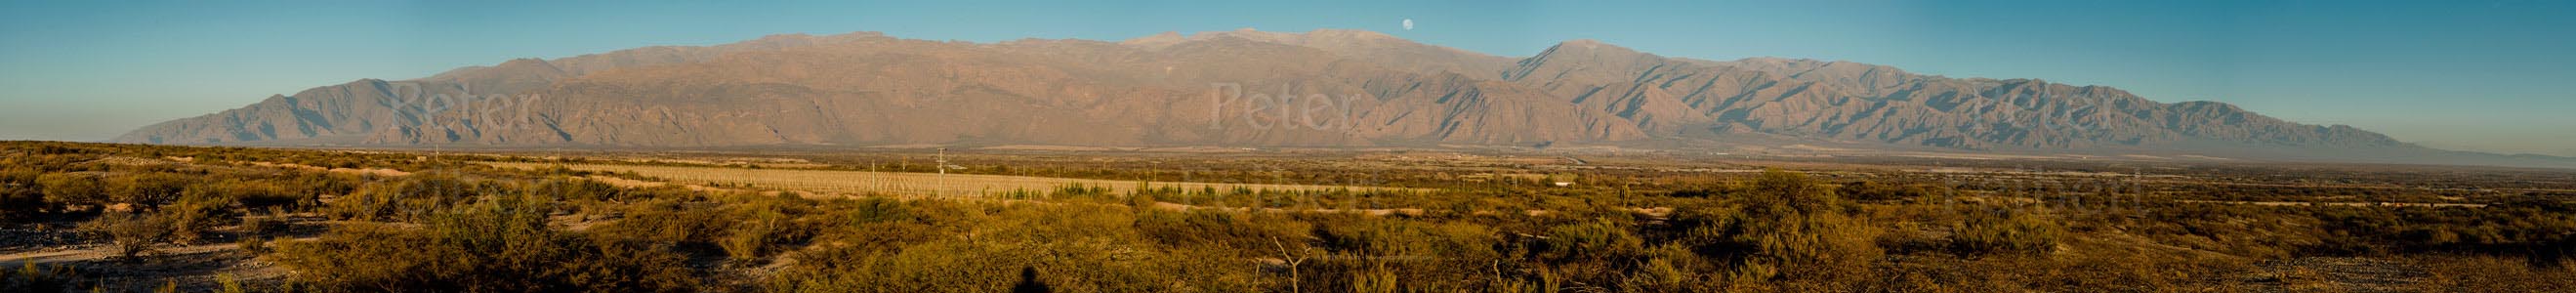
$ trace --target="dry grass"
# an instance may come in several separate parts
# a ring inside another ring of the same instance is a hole
[[[939,196],[973,196],[1009,192],[1014,190],[1043,192],[1070,184],[1110,188],[1112,192],[1127,193],[1143,184],[1155,188],[1175,187],[1187,190],[1210,188],[1222,190],[1242,189],[1276,191],[1323,191],[1348,189],[1354,191],[1395,190],[1383,187],[1320,185],[1169,182],[1155,182],[1022,176],[855,171],[733,168],[727,167],[663,166],[599,164],[575,164],[486,162],[496,167],[534,169],[562,166],[573,170],[604,172],[631,172],[639,175],[665,179],[681,184],[785,190],[823,193],[916,195]]]

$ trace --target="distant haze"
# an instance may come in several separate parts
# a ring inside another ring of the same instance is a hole
[[[2557,1],[2324,2],[2176,1],[2133,3],[1988,2],[1674,3],[1510,2],[1408,3],[986,3],[800,4],[660,3],[482,3],[459,5],[442,2],[343,3],[317,1],[252,3],[0,2],[0,139],[104,140],[147,124],[237,108],[269,97],[362,78],[413,79],[460,67],[528,57],[555,58],[655,45],[713,45],[773,34],[883,31],[902,38],[994,42],[1027,37],[1117,40],[1169,31],[1368,29],[1422,42],[1502,56],[1525,56],[1563,40],[1592,39],[1669,56],[1722,60],[1769,56],[1862,62],[1951,77],[2038,78],[2061,84],[2114,86],[2160,102],[2216,100],[2286,120],[2314,124],[2346,124],[2429,146],[2467,150],[2576,156],[2576,98],[2562,86],[2576,75],[2576,4]]]

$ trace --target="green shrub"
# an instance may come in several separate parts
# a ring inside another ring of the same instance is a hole
[[[1764,173],[1738,201],[1742,208],[1737,212],[1709,211],[1715,207],[1698,207],[1704,211],[1676,212],[1679,217],[1725,216],[1723,219],[1681,218],[1676,221],[1703,226],[1686,228],[1689,232],[1683,242],[1697,247],[1696,251],[1731,260],[1735,277],[1759,280],[1772,279],[1797,282],[1832,282],[1838,278],[1854,276],[1848,272],[1864,271],[1882,253],[1872,242],[1879,232],[1877,228],[1848,215],[1832,189],[1827,188],[1801,174],[1773,170]]]
[[[902,221],[916,221],[921,216],[917,210],[904,202],[897,200],[872,197],[848,201],[837,202],[831,210],[844,212],[835,215],[844,218],[838,221],[848,223],[872,223]]]
[[[2052,251],[2068,232],[2057,224],[2028,212],[2008,210],[1986,212],[1970,212],[1966,219],[1953,228],[1952,249],[1961,255],[2022,254],[2045,254]]]
[[[281,182],[263,181],[222,181],[218,182],[209,182],[188,187],[183,193],[182,201],[192,198],[221,198],[238,203],[249,209],[256,210],[274,207],[289,207],[315,200],[315,194],[299,194],[288,190]]]
[[[409,177],[392,182],[365,186],[352,194],[335,200],[328,209],[329,214],[342,219],[381,221],[418,221],[428,214],[446,210],[451,207],[471,202],[480,194],[508,192],[497,186],[479,184],[443,174],[423,174]]]
[[[1058,292],[1253,291],[1267,278],[1252,277],[1254,267],[1233,256],[1203,251],[1161,249],[1135,232],[1128,208],[1090,205],[951,205],[934,202],[912,206],[935,218],[926,221],[965,230],[905,241],[911,243],[890,246],[852,241],[871,236],[839,235],[846,233],[869,233],[863,230],[838,230],[814,244],[820,246],[795,255],[796,264],[768,278],[768,290],[788,292],[996,292],[1018,287],[1046,287]],[[902,221],[870,223],[876,227],[902,227],[915,225]]]
[[[140,255],[151,251],[157,246],[170,241],[173,230],[169,220],[161,217],[130,213],[108,213],[80,226],[79,230],[92,237],[109,240],[111,251],[118,257],[129,261]]]
[[[2407,289],[2425,292],[2564,292],[2576,288],[2576,262],[2533,264],[2526,259],[2472,256],[2428,257],[2413,259],[2415,263],[2422,265],[2427,276]]]
[[[631,205],[625,212],[626,218],[591,228],[591,232],[610,238],[660,243],[705,244],[725,235],[730,228],[730,221],[722,211],[716,207],[702,204],[686,204],[681,202],[657,200]]]
[[[1492,244],[1499,237],[1492,229],[1472,223],[1434,223],[1351,214],[1330,214],[1304,218],[1315,224],[1315,235],[1325,247],[1335,252],[1369,256],[1488,256],[1492,254]]]
[[[111,178],[107,183],[110,199],[115,202],[129,204],[140,210],[156,210],[160,206],[178,200],[186,189],[198,181],[195,177],[179,174],[154,172]]]
[[[236,246],[243,251],[255,254],[267,254],[276,250],[272,245],[276,239],[258,236],[247,236],[241,238],[236,242]]]
[[[553,178],[538,183],[530,188],[530,192],[558,200],[587,201],[625,201],[630,200],[623,191],[609,184],[592,180],[568,178]]]
[[[1373,264],[1367,268],[1351,274],[1353,278],[1351,292],[1384,293],[1396,293],[1403,289],[1400,277],[1393,270],[1387,269],[1383,263]]]
[[[257,236],[273,236],[287,232],[290,227],[285,215],[277,213],[259,216],[245,215],[239,218],[241,230],[248,235]]]
[[[697,280],[687,269],[685,258],[662,247],[633,241],[587,237],[559,232],[546,223],[546,203],[515,194],[427,215],[424,226],[417,230],[383,225],[359,224],[335,228],[317,241],[280,244],[276,256],[279,263],[302,272],[331,272],[299,275],[297,281],[330,291],[545,292],[570,291],[601,292],[679,292],[696,290]]]
[[[1313,229],[1311,225],[1273,214],[1251,214],[1202,210],[1183,211],[1145,210],[1138,213],[1134,229],[1161,244],[1183,249],[1200,249],[1225,251],[1244,257],[1276,257],[1279,245],[1290,245],[1285,249],[1304,249],[1306,235]]]
[[[45,199],[39,180],[42,173],[33,169],[11,168],[0,172],[0,224],[30,218],[36,214],[49,209],[49,205]]]
[[[39,176],[37,181],[42,190],[45,201],[51,204],[65,206],[93,206],[102,205],[108,201],[105,183],[98,177],[94,175],[75,173],[51,173]]]
[[[1594,261],[1628,258],[1643,252],[1644,243],[1641,239],[1633,235],[1626,229],[1606,223],[1595,223],[1572,224],[1550,227],[1537,249],[1549,257],[1563,262]]]
[[[787,237],[792,225],[787,215],[773,211],[752,211],[747,217],[735,218],[736,223],[718,244],[736,261],[748,261],[757,260],[769,254],[774,246],[790,241]]]
[[[37,264],[33,261],[23,261],[20,268],[0,273],[0,292],[69,292],[76,286],[82,284],[82,277],[70,267],[57,265],[47,266]]]
[[[1837,191],[1842,195],[1854,200],[1868,202],[1894,202],[1912,199],[1928,199],[1945,194],[1948,190],[1940,186],[1921,184],[1896,184],[1862,181],[1844,185]]]
[[[172,241],[182,244],[193,244],[200,240],[208,230],[237,219],[232,206],[234,202],[231,197],[206,195],[191,195],[183,198],[158,212],[161,217],[168,219],[172,229]]]
[[[319,197],[323,195],[348,195],[356,191],[364,180],[360,175],[349,173],[323,172],[305,172],[291,178],[285,179],[278,183],[287,195],[294,196],[298,201],[294,204],[299,209],[320,206]]]

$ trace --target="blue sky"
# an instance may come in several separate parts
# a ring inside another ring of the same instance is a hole
[[[831,34],[875,30],[906,38],[987,42],[1024,38],[1124,39],[1166,31],[1364,29],[1490,54],[1523,57],[1562,40],[1589,38],[1665,55],[1722,60],[1764,56],[1856,61],[1954,77],[2039,78],[2056,82],[2120,87],[2158,101],[2216,100],[2297,122],[2352,125],[2435,147],[2496,152],[2576,155],[2576,93],[2564,85],[2576,84],[2576,5],[2566,1],[1697,1],[1672,3],[1599,1],[1332,2],[1328,1],[1059,3],[1055,1],[734,3],[698,2],[249,1],[245,2],[53,1],[0,1],[0,139],[102,140],[142,125],[240,107],[267,97],[362,78],[409,79],[455,68],[525,57],[554,58],[643,46],[718,44],[783,33]],[[1399,26],[1405,18],[1417,22],[1411,31]]]

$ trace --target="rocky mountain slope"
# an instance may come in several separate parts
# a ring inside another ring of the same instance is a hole
[[[716,147],[793,145],[1024,144],[1131,146],[1248,146],[1621,145],[1688,146],[1746,139],[1999,152],[2268,151],[2359,150],[2354,156],[2418,153],[2452,155],[2350,127],[2297,124],[2215,102],[2160,103],[2109,87],[2068,85],[2028,79],[1949,78],[1860,63],[1769,58],[1717,61],[1665,57],[1589,40],[1566,41],[1525,58],[1494,56],[1419,43],[1369,31],[1264,32],[1248,30],[1184,34],[1168,33],[1117,42],[1031,39],[988,44],[901,39],[868,32],[827,36],[784,35],[719,46],[642,48],[550,60],[521,59],[406,81],[362,80],[275,97],[244,108],[152,125],[115,139],[119,142],[178,144],[301,144],[417,145],[442,144],[601,147]]]

